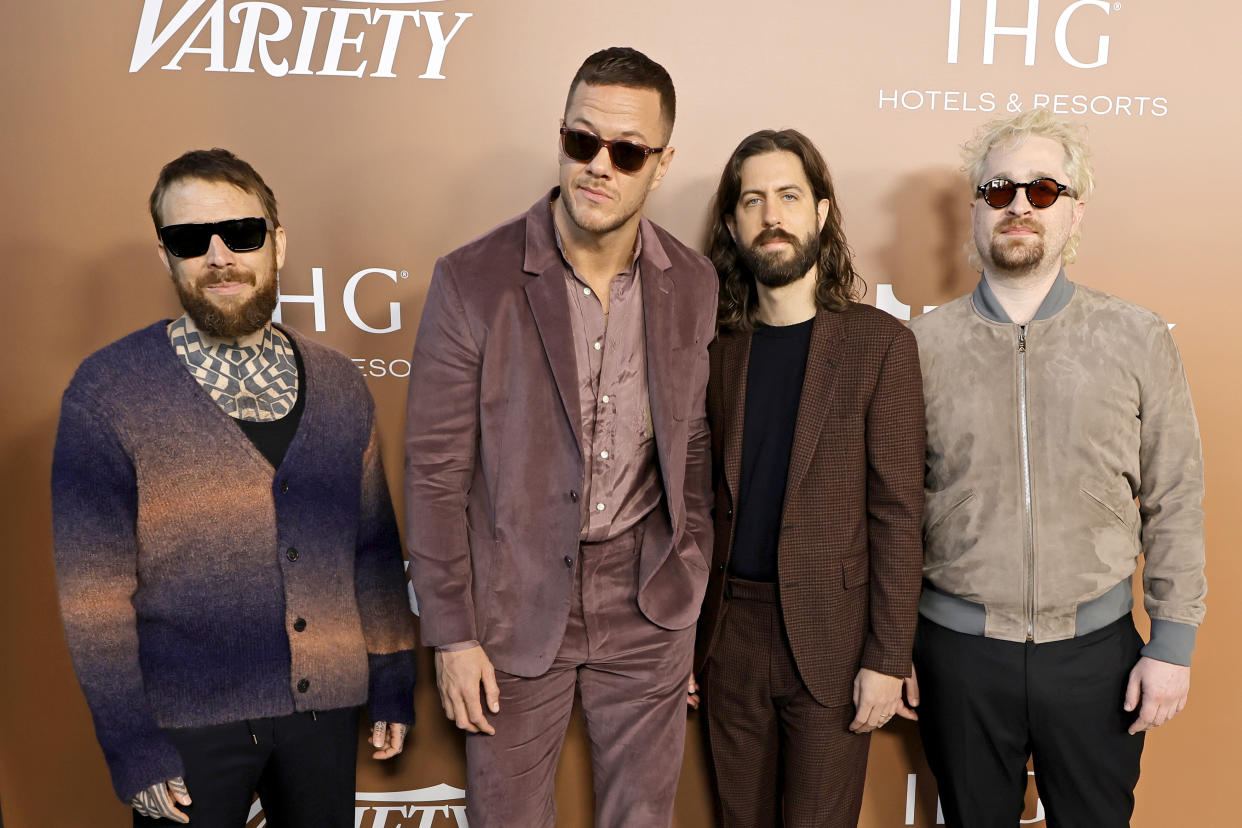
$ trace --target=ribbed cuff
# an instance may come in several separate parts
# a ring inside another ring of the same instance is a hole
[[[370,673],[368,707],[368,714],[372,722],[380,721],[413,724],[414,718],[413,692],[416,678],[417,664],[412,650],[404,650],[396,653],[368,656]]]
[[[147,738],[132,741],[127,744],[115,746],[115,750],[105,750],[105,756],[111,773],[114,789],[120,801],[128,805],[135,795],[157,783],[184,775],[184,764],[174,745],[160,732]]]
[[[1141,649],[1141,655],[1164,662],[1190,667],[1191,663],[1191,656],[1194,650],[1197,627],[1188,624],[1160,619],[1151,619],[1151,641]]]

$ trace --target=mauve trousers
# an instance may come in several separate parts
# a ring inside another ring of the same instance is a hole
[[[538,828],[555,825],[554,778],[576,691],[580,694],[592,756],[597,828],[656,828],[670,825],[683,754],[686,725],[686,695],[691,666],[695,628],[671,631],[651,623],[637,606],[638,549],[642,530],[635,529],[607,542],[581,544],[574,575],[575,587],[566,632],[552,665],[544,675],[528,679],[497,671],[501,713],[487,715],[497,734],[467,734],[467,811],[472,828]]]

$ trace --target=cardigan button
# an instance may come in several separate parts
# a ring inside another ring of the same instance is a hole
[[[733,516],[734,513],[732,508],[731,508],[727,510],[726,517],[727,519],[732,520]]]
[[[295,620],[293,625],[293,629],[298,632],[303,632],[306,628],[307,624],[304,618],[299,618]]]
[[[300,693],[305,693],[309,690],[310,683],[308,679],[303,678],[297,683],[297,688]]]
[[[280,490],[282,494],[287,494],[289,491],[289,485],[287,481],[282,481],[280,486]]]
[[[286,552],[287,559],[291,562],[296,562],[299,557],[299,553],[297,549],[293,547],[289,547]]]
[[[575,503],[578,502],[579,496],[576,490],[570,490],[569,495],[570,501]]]
[[[566,566],[572,568],[574,564],[574,560],[572,556],[566,555],[564,559]]]

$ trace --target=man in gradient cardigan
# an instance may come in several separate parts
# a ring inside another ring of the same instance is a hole
[[[286,240],[273,193],[251,166],[223,149],[189,152],[165,166],[149,201],[159,250],[186,311],[178,320],[162,320],[101,349],[81,364],[63,398],[52,476],[55,549],[61,606],[67,641],[119,797],[135,808],[135,826],[192,822],[196,828],[243,828],[256,790],[270,826],[345,828],[352,826],[358,706],[369,704],[377,760],[398,754],[413,716],[413,628],[405,594],[398,535],[381,462],[372,400],[356,368],[342,355],[271,323]]]

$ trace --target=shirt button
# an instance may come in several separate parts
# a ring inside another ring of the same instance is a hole
[[[299,557],[299,553],[297,549],[293,547],[289,547],[286,552],[286,556],[289,561],[293,562],[297,561]]]
[[[733,511],[732,509],[728,509],[726,514],[726,518],[728,519],[732,519],[733,517]]]
[[[572,567],[574,563],[572,556],[567,555],[564,559],[565,563],[568,567]]]
[[[282,481],[280,487],[281,494],[282,493],[288,494],[289,490],[289,485],[287,481]]]
[[[609,452],[605,450],[600,452],[600,457],[603,459],[607,459],[609,456]]]
[[[601,502],[602,503],[597,503],[596,508],[599,511],[604,511],[606,507],[605,508],[605,504]]]
[[[609,403],[610,401],[610,396],[608,395],[603,395],[602,398],[602,402],[605,403]]]
[[[601,342],[597,341],[593,344],[594,349],[598,351],[599,350],[601,350],[602,346]]]
[[[300,693],[305,693],[309,690],[310,683],[308,679],[303,678],[297,683],[297,688]]]
[[[592,292],[590,288],[584,288],[583,291],[584,295],[591,295]]]
[[[298,632],[304,631],[307,625],[306,621],[302,617],[295,620],[293,626],[294,630]]]

